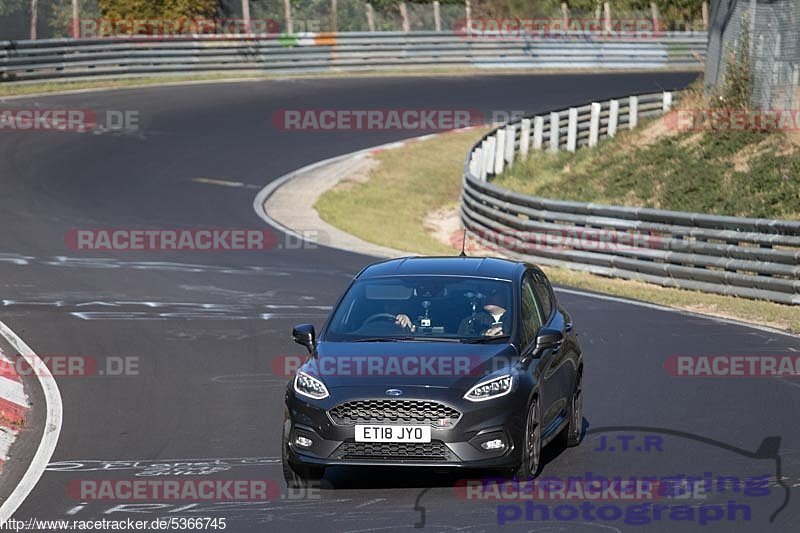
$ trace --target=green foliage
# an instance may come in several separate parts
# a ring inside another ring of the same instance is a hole
[[[498,185],[538,196],[579,201],[649,207],[715,214],[771,218],[800,219],[800,149],[791,142],[785,133],[747,130],[718,130],[702,132],[689,131],[659,139],[656,143],[642,145],[636,142],[640,132],[623,132],[616,138],[603,141],[597,149],[583,149],[576,152],[539,153],[525,161],[518,163],[496,180]]]
[[[49,38],[66,38],[71,36],[70,26],[72,22],[72,4],[71,0],[50,0],[49,13],[47,20],[50,32]],[[79,0],[79,17],[82,19],[89,19],[98,18],[101,16],[95,1]]]
[[[217,12],[217,0],[98,0],[103,17],[125,19],[161,19],[184,18],[213,18]]]
[[[746,13],[742,18],[741,23],[742,29],[739,40],[727,49],[724,76],[721,86],[717,89],[714,101],[716,106],[731,109],[746,109],[750,108],[751,80],[749,18]]]
[[[3,16],[15,13],[24,8],[27,7],[28,3],[26,0],[0,0],[0,16]]]

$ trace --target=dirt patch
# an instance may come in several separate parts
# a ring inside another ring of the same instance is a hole
[[[455,253],[459,253],[463,242],[465,250],[468,256],[489,257],[504,257],[498,250],[491,249],[479,243],[475,236],[472,232],[467,232],[466,241],[464,242],[464,231],[460,217],[460,207],[456,205],[441,208],[430,212],[423,221],[424,228],[430,235],[440,242],[452,248]]]
[[[428,233],[438,241],[451,247],[455,250],[459,249],[463,232],[459,215],[459,206],[449,206],[434,210],[426,215],[423,221],[423,226]]]
[[[756,144],[749,145],[738,151],[732,158],[734,171],[741,172],[748,172],[750,169],[750,161],[759,156],[775,148],[775,144],[771,137],[764,140]]]
[[[700,145],[704,139],[704,132],[696,132],[680,140],[679,144],[681,147],[692,148]]]
[[[362,163],[357,166],[355,170],[349,173],[331,189],[337,191],[344,191],[352,189],[354,186],[368,182],[374,170],[376,170],[380,165],[378,161],[371,156],[367,155],[363,160]]]
[[[672,121],[668,118],[672,115],[667,115],[663,117],[657,118],[645,126],[636,129],[636,134],[628,136],[626,140],[630,146],[640,148],[649,146],[655,144],[660,140],[664,138],[672,137],[680,133],[678,129],[672,126]]]

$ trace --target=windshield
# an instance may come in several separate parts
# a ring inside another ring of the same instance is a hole
[[[367,279],[355,282],[335,311],[326,334],[327,341],[387,340],[468,340],[502,338],[510,335],[512,322],[512,282],[485,278],[436,276],[406,276]]]

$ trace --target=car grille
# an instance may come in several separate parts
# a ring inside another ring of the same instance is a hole
[[[346,441],[333,453],[333,458],[341,460],[357,460],[394,461],[410,460],[419,461],[458,461],[458,457],[441,441],[432,441],[428,443],[369,443],[350,441]]]
[[[439,402],[419,400],[358,400],[344,403],[332,408],[329,413],[334,424],[349,426],[357,424],[391,424],[395,423],[411,425],[430,425],[437,428],[452,428],[461,417],[461,413],[457,410]]]

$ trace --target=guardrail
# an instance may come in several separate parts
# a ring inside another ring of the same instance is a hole
[[[497,186],[487,181],[520,157],[525,157],[533,150],[571,150],[596,144],[600,138],[615,135],[620,127],[634,128],[643,117],[658,116],[670,109],[679,93],[665,92],[616,99],[525,118],[492,131],[475,144],[468,155],[464,169],[461,214],[462,223],[486,244],[545,265],[561,266],[611,277],[639,280],[660,285],[800,305],[800,222],[723,216],[556,200],[524,195]]]
[[[443,32],[345,32],[336,34],[301,33],[288,35],[226,37],[164,38],[64,39],[33,41],[0,41],[0,81],[122,77],[199,72],[253,71],[292,72],[315,72],[340,69],[352,70],[393,69],[429,67],[522,68],[574,69],[579,68],[639,69],[701,69],[705,58],[706,37],[676,33],[667,33],[656,38],[614,37],[581,38],[574,36],[562,39],[469,37]]]

